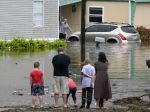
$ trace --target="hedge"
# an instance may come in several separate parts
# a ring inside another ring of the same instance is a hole
[[[15,50],[43,50],[50,49],[54,49],[58,47],[61,47],[66,48],[67,46],[66,42],[59,40],[53,41],[55,42],[50,42],[46,40],[33,40],[31,39],[29,40],[25,38],[14,38],[10,41],[6,41],[0,40],[0,49],[4,49]]]

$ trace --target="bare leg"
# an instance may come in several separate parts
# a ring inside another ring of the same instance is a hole
[[[99,104],[99,100],[97,98],[96,103],[96,108],[100,108]]]
[[[54,97],[55,103],[55,107],[59,106],[58,105],[59,94],[55,94]]]
[[[37,96],[32,96],[32,107],[35,107],[36,97]]]
[[[38,96],[40,104],[40,107],[43,107],[44,103],[43,100],[43,96]]]
[[[65,103],[68,103],[69,95],[70,97],[70,91],[67,95],[67,102]]]
[[[64,94],[62,95],[63,99],[64,107],[67,107],[67,94]]]

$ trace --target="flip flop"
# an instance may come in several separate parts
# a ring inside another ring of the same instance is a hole
[[[43,104],[42,106],[41,104],[40,108],[44,108]]]
[[[56,106],[55,104],[54,108],[58,108],[57,104]]]
[[[35,106],[31,106],[32,109],[35,109]]]
[[[68,106],[66,105],[62,106],[65,108],[68,108]]]

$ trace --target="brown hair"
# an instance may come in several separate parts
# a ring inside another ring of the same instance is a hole
[[[61,47],[60,46],[57,50],[58,54],[60,52],[64,52],[64,49]]]
[[[40,64],[39,62],[34,62],[34,68],[39,68]]]

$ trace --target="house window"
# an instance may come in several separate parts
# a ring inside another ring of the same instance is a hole
[[[34,26],[38,27],[42,27],[44,23],[43,18],[43,0],[34,0],[33,5],[33,20]]]
[[[103,14],[104,16],[103,11],[103,7],[89,7],[89,22],[97,22],[102,23],[103,21]]]

